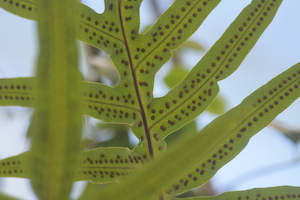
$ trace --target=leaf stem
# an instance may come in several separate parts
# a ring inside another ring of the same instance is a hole
[[[143,106],[141,95],[139,90],[136,76],[134,68],[131,54],[129,46],[128,47],[127,37],[125,33],[124,26],[122,18],[121,0],[118,0],[118,2],[119,18],[123,35],[124,40],[124,44],[126,48],[126,51],[128,55],[129,63],[133,80],[134,87],[138,102],[140,108],[140,112],[144,129],[144,132],[146,136],[148,151],[151,158],[155,157],[154,156],[154,153],[152,145],[152,143],[150,135],[149,126],[148,124],[146,115],[145,110]]]

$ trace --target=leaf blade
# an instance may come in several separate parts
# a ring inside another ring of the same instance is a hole
[[[85,151],[80,153],[80,161],[78,173],[75,179],[76,181],[81,180],[87,180],[96,183],[119,182],[129,178],[131,175],[136,173],[147,161],[140,157],[135,153],[127,148],[115,147],[111,147],[105,148],[101,147],[87,151]]]
[[[38,11],[37,13],[38,7],[38,1],[36,0],[17,0],[11,1],[5,0],[0,2],[0,8],[2,8],[7,11],[17,15],[28,19],[37,20],[38,16]]]
[[[241,104],[216,119],[208,125],[199,133],[203,139],[198,141],[205,141],[214,147],[208,151],[207,155],[204,156],[192,167],[173,184],[175,186],[170,186],[168,190],[177,190],[176,194],[181,193],[187,189],[191,189],[197,186],[200,180],[203,183],[207,181],[224,165],[232,159],[245,147],[252,136],[265,127],[280,113],[284,110],[294,101],[299,97],[300,62],[273,79],[263,86],[258,89],[242,101]]]
[[[140,199],[138,198],[151,199],[157,197],[161,194],[168,196],[170,195],[179,194],[202,184],[209,180],[216,172],[220,168],[236,156],[246,145],[251,137],[260,130],[266,126],[281,112],[299,97],[300,71],[300,62],[279,75],[247,97],[241,104],[216,119],[198,134],[178,141],[177,146],[169,149],[162,157],[158,157],[153,163],[151,163],[130,180],[124,183],[123,187],[113,188],[116,193],[124,195],[128,193],[128,199]],[[111,196],[109,189],[100,194],[110,199],[119,199],[117,195]],[[133,187],[137,189],[134,192],[128,189]],[[257,126],[252,126],[254,122]],[[145,177],[149,178],[145,182]],[[289,88],[293,88],[291,92]],[[263,113],[262,117],[260,113]]]
[[[139,70],[144,69],[144,67],[150,71],[149,74],[154,75],[160,68],[171,56],[171,50],[176,49],[186,41],[199,27],[212,10],[217,6],[220,1],[219,0],[207,2],[203,2],[199,0],[194,1],[180,0],[176,0],[160,17],[154,25],[150,29],[146,34],[140,36],[138,40],[133,42],[133,44],[141,49],[143,48],[146,49],[146,52],[137,52],[138,58],[135,62],[135,70]],[[145,74],[140,74],[140,79],[145,80],[149,79],[149,75]]]
[[[32,78],[15,78],[13,79],[0,79],[0,105],[3,106],[15,106],[15,105],[27,107],[32,107],[34,104],[34,99],[33,95],[34,87],[33,89],[34,79]]]
[[[84,82],[83,87],[84,87],[83,102],[84,106],[83,109],[83,113],[90,116],[100,119],[106,122],[114,123],[133,124],[135,121],[140,111],[140,109],[134,96],[126,90],[120,91],[119,88],[112,88],[106,85],[97,83],[88,82]]]
[[[7,195],[3,193],[0,193],[0,198],[3,200],[19,200],[17,198],[10,196]]]
[[[0,176],[3,177],[14,177],[25,178],[29,178],[28,172],[27,161],[28,152],[26,152],[21,154],[0,160],[1,165],[0,166]]]
[[[100,147],[88,151],[84,151],[80,152],[79,157],[79,162],[77,171],[73,181],[89,181],[95,183],[100,183],[119,182],[126,179],[134,174],[145,164],[150,161],[140,157],[135,153],[128,148],[114,147],[107,147],[109,148]],[[7,158],[0,160],[0,177],[11,177],[26,178],[30,178],[30,175],[28,173],[28,164],[27,160],[29,152],[25,152],[18,155]]]
[[[183,198],[181,199],[187,200],[211,200],[240,199],[244,199],[242,198],[249,199],[259,199],[257,198],[264,199],[286,199],[284,198],[300,199],[299,187],[287,186],[278,186],[280,187],[260,188],[256,188],[244,191],[240,191],[226,192],[217,196],[205,197],[184,198]],[[176,199],[180,199],[182,198],[173,198]]]
[[[218,41],[213,46],[205,56],[200,60],[183,81],[174,87],[168,94],[161,98],[155,99],[152,108],[162,112],[152,115],[156,119],[151,121],[150,126],[151,132],[158,133],[161,137],[165,137],[172,132],[176,130],[195,118],[207,108],[217,95],[219,91],[218,81],[222,80],[227,77],[236,70],[263,32],[271,22],[282,1],[277,1],[274,3],[270,0],[263,3],[257,0],[253,0],[239,15],[233,23],[229,27]],[[167,118],[167,115],[175,116],[171,119]]]

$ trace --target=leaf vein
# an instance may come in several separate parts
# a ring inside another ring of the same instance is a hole
[[[118,7],[119,13],[118,11],[119,16],[120,24],[122,30],[122,34],[124,39],[124,44],[126,48],[127,56],[128,54],[129,63],[131,70],[133,81],[133,83],[136,95],[140,109],[140,112],[143,123],[144,130],[146,137],[148,149],[148,151],[151,157],[153,157],[153,153],[154,151],[152,145],[152,143],[148,126],[148,122],[146,116],[146,114],[141,97],[138,86],[137,79],[134,69],[133,62],[132,58],[131,53],[127,39],[123,22],[122,17],[122,12],[121,5],[122,1],[120,0],[118,0]]]
[[[102,102],[90,100],[86,100],[84,101],[98,104],[103,104],[112,106],[116,107],[125,108],[133,110],[140,112],[141,111],[137,109],[132,107],[122,105],[118,104],[114,104],[110,103]]]
[[[162,41],[158,43],[156,43],[158,44],[138,62],[135,68],[135,70],[137,70],[141,63],[150,55],[160,46],[161,46],[162,42],[163,44],[167,38],[172,34],[173,34],[175,29],[178,28],[178,27],[187,16],[190,12],[187,12],[187,15],[186,13],[182,19],[181,17],[181,19],[177,25],[176,24],[172,30],[171,28],[169,34],[166,35],[164,39],[162,39]],[[199,4],[199,1],[190,9],[191,10]]]

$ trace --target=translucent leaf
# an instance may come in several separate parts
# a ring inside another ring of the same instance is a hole
[[[7,106],[16,105],[20,106],[31,107],[34,105],[33,100],[34,100],[33,91],[33,87],[34,79],[32,78],[16,78],[14,79],[0,79],[0,105],[3,106]]]
[[[195,1],[175,1],[171,6],[144,35],[139,35],[139,7],[142,0],[134,1],[111,1],[107,0],[105,3],[105,10],[102,14],[98,14],[90,8],[80,3],[74,3],[74,8],[77,18],[77,38],[103,50],[111,59],[119,73],[120,77],[120,82],[113,88],[107,86],[102,84],[84,83],[84,113],[107,122],[124,123],[132,125],[132,131],[141,141],[135,150],[140,156],[153,156],[166,147],[162,136],[156,137],[156,133],[151,132],[149,126],[152,116],[150,107],[153,100],[153,93],[154,75],[160,68],[171,56],[170,51],[178,47],[188,39],[197,29],[208,15],[221,0],[205,2],[199,0]],[[22,11],[18,11],[12,10],[17,13]]]
[[[184,198],[184,200],[226,200],[230,199],[230,200],[251,199],[259,199],[264,200],[264,199],[268,200],[285,199],[300,199],[300,188],[298,187],[286,186],[279,186],[281,187],[263,188],[257,188],[244,191],[240,191],[228,192],[218,195],[219,196],[204,197]],[[173,198],[176,199],[180,199],[178,198]]]
[[[39,8],[38,1],[36,0],[4,0],[0,1],[0,8],[2,8],[12,13],[17,15],[28,19],[32,19],[36,20],[38,17],[38,6]]]
[[[29,178],[28,171],[27,163],[27,159],[28,153],[26,152],[27,153],[23,153],[17,156],[13,156],[2,160],[0,162],[0,176],[3,177],[16,177]]]
[[[75,179],[78,180],[87,180],[91,181],[95,183],[100,183],[113,182],[128,179],[131,175],[136,173],[138,169],[142,167],[145,162],[148,162],[128,149],[119,147],[117,148],[111,147],[109,148],[98,148],[88,151],[80,153],[80,161],[78,173]]]
[[[176,139],[182,137],[187,137],[189,135],[197,134],[197,124],[195,120],[194,120],[176,131],[172,134],[167,137],[166,140],[168,147],[172,145],[174,141],[175,145],[176,143]]]
[[[173,56],[180,56],[180,54],[181,54],[183,50],[187,49],[191,49],[199,51],[204,51],[204,49],[201,45],[194,41],[189,40],[185,42],[180,47],[172,51]]]
[[[19,200],[16,198],[11,196],[5,195],[7,194],[0,193],[0,199],[3,200]]]
[[[207,108],[207,111],[213,114],[218,114],[216,115],[224,114],[225,112],[226,106],[224,97],[223,97],[220,95],[218,95],[211,105]]]
[[[79,154],[79,164],[73,181],[90,181],[95,183],[99,183],[118,182],[126,179],[137,172],[137,170],[149,161],[140,157],[136,154],[127,148],[117,147],[101,148],[95,148],[88,151],[84,151]],[[29,178],[28,169],[28,151],[19,155],[7,158],[0,161],[0,177],[10,177]]]
[[[220,1],[184,0],[176,0],[144,35],[139,35],[139,7],[142,0],[126,1],[106,0],[104,14],[98,14],[90,8],[78,2],[73,4],[76,15],[77,38],[101,49],[109,55],[119,74],[121,80],[115,87],[94,83],[84,82],[82,92],[76,96],[84,104],[83,113],[110,123],[131,124],[133,133],[139,138],[140,142],[132,151],[122,149],[100,149],[105,152],[104,157],[92,151],[82,155],[80,164],[83,168],[77,175],[79,180],[86,179],[101,183],[117,181],[120,185],[115,184],[102,193],[92,194],[88,199],[155,199],[172,198],[176,195],[185,192],[205,183],[223,166],[237,155],[245,146],[250,138],[267,125],[299,96],[299,87],[300,65],[297,64],[262,87],[249,96],[238,106],[216,119],[199,133],[180,138],[165,152],[166,146],[164,138],[189,123],[210,106],[219,92],[218,82],[230,76],[238,67],[272,20],[282,0],[253,0],[241,13],[216,43],[181,82],[177,84],[171,81],[174,86],[163,98],[153,98],[154,75],[172,56],[172,50],[178,48],[191,36]],[[30,84],[30,79],[7,79],[0,81],[0,103],[10,105],[33,106],[30,102],[18,102],[23,94],[31,100],[36,99],[42,92],[42,77],[36,87],[32,87],[32,93],[15,90],[18,85]],[[61,155],[62,149],[62,141],[55,157],[47,151],[41,151],[40,156],[52,158],[50,164],[56,169],[57,161],[69,153]],[[6,169],[7,160],[2,160],[2,176],[19,175],[24,177],[25,170],[20,174],[20,169]],[[66,93],[58,90],[46,89],[50,97],[58,97]],[[34,121],[43,119],[49,127],[48,119],[38,114]],[[13,7],[12,12],[20,12],[20,16],[28,16],[17,9]],[[125,179],[126,169],[133,179]],[[137,170],[148,159],[152,162]],[[56,139],[66,139],[57,135]],[[193,123],[189,130],[194,131]],[[53,131],[46,136],[52,137]],[[43,40],[43,46],[49,41]],[[33,166],[33,158],[29,163]],[[0,6],[8,3],[3,1]],[[37,181],[38,172],[34,177]],[[52,54],[46,54],[53,59]],[[51,73],[49,77],[56,78]],[[67,193],[63,191],[64,199]],[[81,106],[77,104],[71,108]],[[72,141],[66,142],[69,146]],[[72,167],[68,162],[66,166]],[[61,116],[56,111],[56,116]],[[38,132],[43,133],[41,128]],[[52,29],[42,29],[47,31]]]
[[[162,195],[171,196],[182,193],[205,183],[223,166],[237,155],[246,145],[251,137],[270,123],[278,114],[284,110],[295,100],[299,97],[300,73],[300,62],[276,77],[243,100],[241,104],[216,119],[202,130],[199,134],[184,138],[178,139],[177,145],[170,148],[166,153],[144,168],[131,179],[124,182],[121,186],[108,189],[94,198],[102,196],[108,199],[117,199],[121,197],[116,194],[122,194],[124,200],[131,199],[154,199]],[[135,188],[134,192],[128,188]],[[114,195],[110,194],[114,191]],[[147,181],[144,180],[147,176]]]
[[[280,5],[281,1],[272,2],[268,1],[261,3],[258,1],[252,1],[252,3],[246,7],[229,27],[222,36],[196,65],[185,78],[181,83],[176,85],[168,94],[161,98],[154,100],[147,112],[152,116],[148,127],[153,134],[157,134],[163,138],[174,131],[196,118],[200,114],[209,106],[216,97],[219,91],[218,81],[223,80],[236,70],[273,18],[277,10]],[[171,118],[166,116],[172,116]]]
[[[187,41],[183,44],[183,47],[192,49],[200,51],[203,51],[204,49],[201,45],[194,41],[189,40]]]
[[[177,84],[181,81],[182,81],[184,77],[188,74],[188,71],[182,67],[174,67],[168,74],[164,79],[164,81],[167,85],[170,88],[174,87]]]

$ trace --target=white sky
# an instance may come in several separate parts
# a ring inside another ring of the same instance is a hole
[[[236,72],[225,80],[220,82],[221,94],[226,97],[228,104],[228,109],[233,107],[240,103],[246,96],[278,74],[300,61],[300,28],[299,24],[300,14],[300,0],[285,0],[272,23]],[[217,191],[221,192],[229,188],[233,190],[241,190],[256,187],[262,187],[284,185],[300,186],[300,163],[263,176],[259,176],[255,179],[244,179],[233,184],[232,180],[252,170],[277,163],[291,160],[295,154],[295,149],[291,142],[287,140],[276,131],[268,127],[251,139],[249,145],[232,161],[220,170],[213,179]],[[35,22],[15,16],[0,9],[0,22],[1,26],[0,37],[0,78],[23,77],[33,75],[37,49],[37,36],[35,28]],[[18,154],[26,150],[28,146],[25,140],[25,135],[29,120],[29,109],[16,107],[0,107],[0,159]],[[199,42],[208,50],[238,14],[250,1],[246,0],[223,0],[207,19],[192,39]],[[26,200],[34,200],[35,198],[28,188],[26,180],[14,178],[7,179],[0,179],[0,189]],[[290,107],[276,118],[294,128],[300,128],[300,103],[299,99]],[[145,0],[142,6],[142,22],[146,24],[154,21],[149,12],[149,0]],[[187,52],[187,65],[191,67],[204,55],[196,52]],[[215,117],[206,113],[199,121],[203,124],[207,123]],[[94,1],[90,0],[92,6],[101,12],[99,4],[103,5],[100,0]],[[162,74],[168,72],[168,65],[161,70]],[[156,89],[156,94],[161,95],[166,92]],[[158,78],[157,85],[162,82]],[[164,0],[170,4],[171,0]]]

